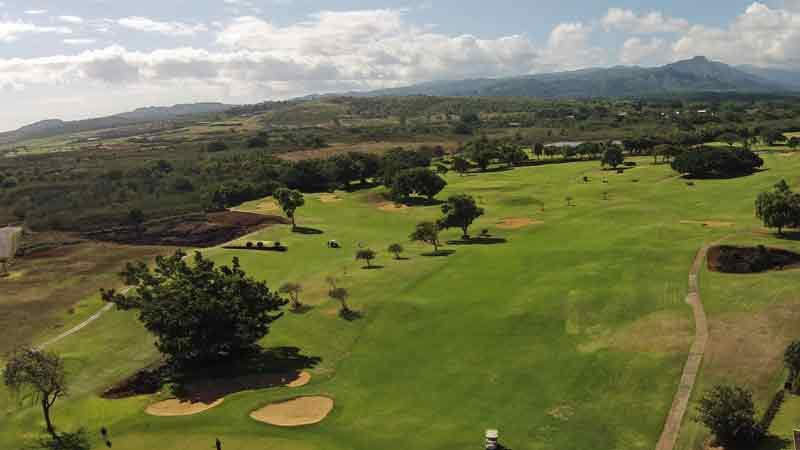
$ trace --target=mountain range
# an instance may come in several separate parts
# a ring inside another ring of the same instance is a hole
[[[800,74],[784,71],[747,66],[734,67],[699,56],[692,59],[677,62],[659,67],[648,68],[635,66],[620,66],[608,68],[593,68],[574,71],[542,74],[507,78],[490,78],[450,81],[435,81],[404,87],[378,90],[360,94],[368,96],[408,96],[415,95],[448,96],[513,96],[551,98],[632,97],[687,92],[783,92],[800,90]]]
[[[219,113],[229,110],[232,106],[220,103],[194,103],[192,104],[180,104],[167,107],[146,107],[123,113],[104,117],[72,121],[65,121],[58,119],[50,119],[37,122],[12,131],[0,133],[0,144],[6,144],[28,139],[49,137],[67,133],[86,132],[133,125],[157,121],[182,119],[201,115]]]

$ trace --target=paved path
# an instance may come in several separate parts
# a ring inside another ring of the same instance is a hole
[[[710,244],[701,248],[696,256],[689,275],[689,290],[685,301],[692,307],[695,323],[695,337],[686,363],[684,367],[680,383],[660,438],[657,445],[656,450],[673,450],[678,438],[682,422],[686,412],[707,345],[709,336],[707,320],[699,292],[698,277],[700,270],[705,261],[710,246],[715,244]]]
[[[99,311],[82,322],[57,336],[50,339],[41,344],[36,347],[37,350],[42,350],[78,332],[100,318],[104,314],[110,310],[114,305],[111,303],[106,303]],[[119,292],[126,294],[132,287],[127,287]]]

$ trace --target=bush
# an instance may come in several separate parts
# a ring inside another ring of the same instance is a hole
[[[246,244],[247,249],[248,248],[252,248],[254,246],[253,242],[249,242],[249,240]]]
[[[717,386],[705,393],[697,408],[697,421],[705,425],[709,430],[713,432],[717,440],[727,448],[749,448],[763,436],[763,432],[755,421],[755,410],[751,392],[736,386]]]
[[[208,144],[206,148],[207,152],[220,152],[225,151],[228,149],[228,145],[224,142],[220,141],[216,141]]]
[[[258,249],[259,248],[263,248],[264,247],[264,243],[259,241],[257,244]]]
[[[673,160],[672,167],[677,172],[698,178],[714,178],[739,176],[753,173],[757,169],[763,166],[763,160],[750,150],[740,148],[728,149],[703,147],[698,149],[682,153]]]

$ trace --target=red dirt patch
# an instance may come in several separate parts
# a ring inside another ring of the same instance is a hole
[[[502,218],[496,225],[498,228],[511,230],[524,228],[530,226],[537,225],[545,223],[538,220],[527,218]]]
[[[170,218],[145,223],[144,229],[137,232],[133,227],[123,227],[86,234],[95,239],[138,245],[157,245],[191,247],[211,247],[233,240],[262,228],[277,224],[289,224],[288,219],[278,216],[235,211],[226,211],[217,213],[201,214],[195,214]]]

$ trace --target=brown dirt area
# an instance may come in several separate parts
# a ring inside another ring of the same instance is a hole
[[[732,222],[716,221],[705,221],[685,220],[681,220],[680,223],[686,225],[699,225],[704,227],[713,228],[727,228],[734,227],[736,224]]]
[[[146,246],[130,246],[88,241],[74,245],[49,248],[47,242],[38,242],[46,249],[16,259],[10,268],[12,273],[21,275],[0,279],[0,328],[5,331],[0,343],[0,355],[19,346],[34,344],[33,340],[46,330],[59,331],[70,322],[68,311],[82,300],[97,294],[99,287],[119,287],[121,283],[117,274],[131,261],[148,261],[159,255],[166,255],[174,250],[162,247]],[[37,236],[33,240],[44,239]]]
[[[250,416],[257,421],[277,426],[286,427],[294,427],[315,424],[321,422],[332,410],[334,406],[334,400],[328,397],[320,396],[308,396],[288,400],[270,404],[258,410],[252,412]]]
[[[547,414],[552,417],[559,420],[564,421],[568,421],[575,413],[574,409],[569,405],[560,405],[550,410]]]
[[[496,224],[497,228],[514,230],[536,225],[543,224],[544,222],[538,220],[527,218],[503,218]]]
[[[673,312],[663,311],[647,315],[611,334],[598,336],[590,341],[579,346],[579,350],[583,352],[593,352],[608,348],[621,351],[647,353],[678,353],[685,352],[690,348],[694,334],[693,324],[691,318]]]
[[[211,409],[223,403],[224,397],[211,403],[184,401],[176,399],[172,399],[159,402],[149,405],[145,411],[148,415],[163,417],[167,417],[186,416],[198,414]]]
[[[207,248],[231,241],[262,228],[278,224],[287,224],[288,220],[282,216],[260,214],[236,211],[225,211],[216,213],[187,215],[145,223],[144,229],[138,232],[132,227],[123,227],[90,233],[86,236],[94,239],[138,245],[157,245]]]
[[[323,203],[336,203],[342,201],[343,199],[337,195],[333,194],[322,194],[319,196],[319,200]]]
[[[458,146],[458,142],[444,141],[425,141],[415,142],[401,141],[395,142],[381,141],[379,142],[347,144],[343,143],[335,143],[325,148],[295,151],[279,155],[279,158],[290,161],[295,161],[308,159],[329,158],[338,155],[354,152],[370,153],[379,155],[399,147],[410,149],[414,149],[424,146],[434,147],[440,145],[448,151],[455,150]]]
[[[393,212],[401,212],[405,210],[409,209],[409,206],[397,203],[391,202],[384,202],[376,205],[378,209],[382,211]]]
[[[703,380],[725,380],[744,386],[755,388],[754,394],[760,402],[766,402],[773,393],[773,383],[775,374],[783,365],[782,355],[786,347],[792,340],[797,338],[796,328],[800,318],[800,303],[794,302],[770,306],[765,310],[755,313],[749,312],[720,314],[710,321],[710,339],[704,363]]]

